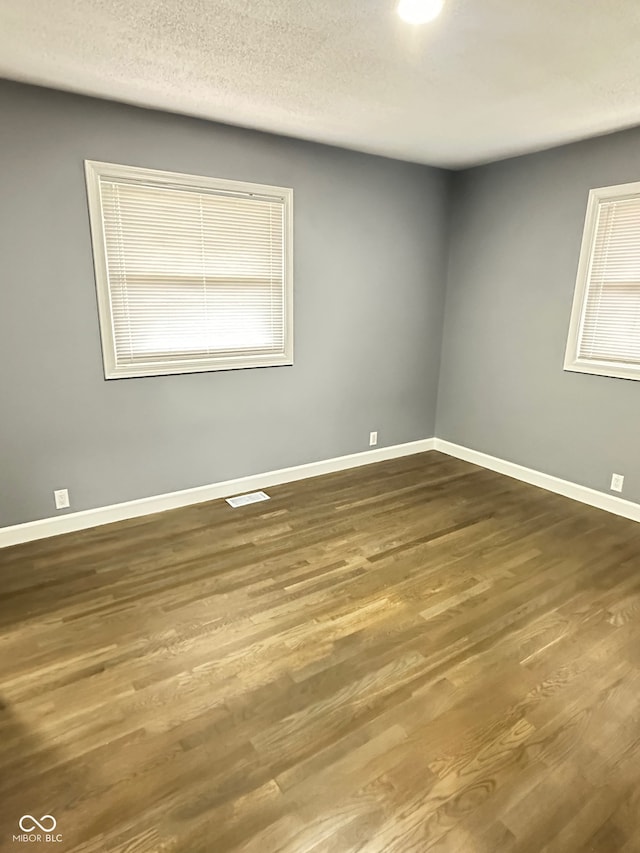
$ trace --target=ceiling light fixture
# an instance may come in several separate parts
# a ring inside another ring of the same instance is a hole
[[[444,0],[398,0],[397,8],[397,12],[401,19],[407,23],[415,25],[426,23],[435,19],[442,11],[444,4]]]

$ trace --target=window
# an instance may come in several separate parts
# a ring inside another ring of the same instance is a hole
[[[625,185],[591,190],[589,197],[565,362],[565,370],[640,380],[640,182]]]
[[[87,161],[86,172],[104,365],[106,379],[128,377],[292,364],[292,190]]]

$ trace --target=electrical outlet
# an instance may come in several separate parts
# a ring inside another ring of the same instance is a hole
[[[63,489],[59,490],[54,490],[54,497],[56,509],[62,509],[69,508],[70,506],[69,494],[67,489]]]
[[[373,446],[377,445],[378,435],[377,431],[374,431],[370,432],[370,437],[369,446]]]
[[[621,492],[623,491],[624,477],[623,475],[613,473],[612,477],[611,484],[610,488],[612,491]]]

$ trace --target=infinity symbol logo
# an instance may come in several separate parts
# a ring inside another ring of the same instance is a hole
[[[25,832],[29,833],[37,828],[46,833],[52,832],[56,827],[57,823],[55,818],[51,815],[44,815],[38,820],[31,815],[22,815],[19,821],[20,828]]]

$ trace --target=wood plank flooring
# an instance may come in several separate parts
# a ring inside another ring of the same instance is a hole
[[[218,501],[0,551],[0,851],[57,849],[66,853],[428,853],[600,853],[640,851],[640,525],[433,452],[273,488],[270,501],[235,510]],[[55,816],[60,843],[13,841],[22,815]]]

